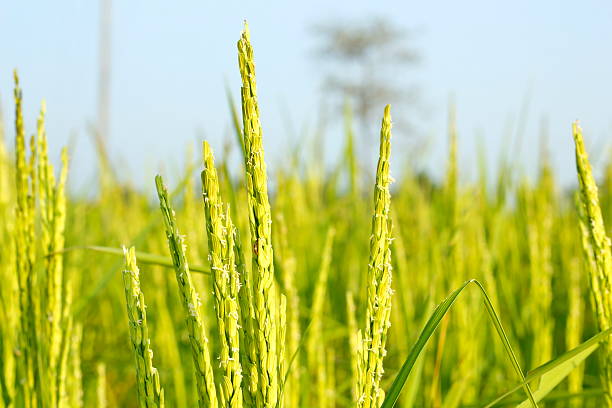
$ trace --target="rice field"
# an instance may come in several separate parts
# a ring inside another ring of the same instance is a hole
[[[578,123],[567,124],[567,144],[575,144],[577,189],[562,190],[544,154],[540,159],[538,177],[532,182],[518,177],[512,163],[499,163],[495,169],[482,168],[477,182],[459,184],[458,139],[451,114],[445,178],[439,182],[411,170],[409,157],[393,157],[392,107],[381,106],[378,166],[366,170],[358,162],[349,112],[346,119],[344,155],[328,173],[315,158],[290,160],[273,173],[267,170],[263,146],[265,123],[260,122],[253,48],[246,25],[236,45],[242,84],[239,103],[229,102],[242,168],[230,169],[229,158],[203,141],[198,160],[184,159],[184,177],[168,185],[162,175],[150,175],[158,195],[152,197],[116,178],[110,158],[100,155],[99,191],[91,198],[72,197],[66,190],[70,157],[67,152],[48,152],[44,103],[36,124],[24,124],[22,110],[25,102],[16,72],[14,94],[15,124],[0,126],[0,408],[67,407],[362,407],[612,407],[612,249],[609,236],[612,222],[612,160],[608,160],[602,179],[595,180],[587,154],[589,135],[583,135]],[[390,176],[391,161],[402,163],[403,173]]]

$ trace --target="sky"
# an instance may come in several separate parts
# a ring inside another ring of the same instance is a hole
[[[398,143],[392,158],[395,168],[414,163],[439,176],[444,169],[447,150],[447,111],[450,97],[456,102],[462,178],[468,180],[476,174],[477,145],[483,144],[488,163],[494,165],[501,153],[515,154],[525,176],[536,172],[542,124],[546,123],[552,163],[563,184],[575,182],[571,122],[579,118],[596,165],[600,168],[612,141],[612,23],[612,2],[602,1],[528,1],[496,2],[476,0],[457,2],[364,1],[252,2],[227,1],[219,2],[194,1],[114,0],[112,14],[111,129],[107,143],[119,173],[138,184],[149,183],[153,189],[153,175],[159,171],[178,173],[187,157],[188,148],[206,137],[219,154],[230,133],[230,120],[225,91],[226,83],[238,99],[240,86],[236,46],[245,18],[249,23],[257,67],[258,86],[267,160],[271,167],[287,161],[289,151],[305,129],[316,123],[321,95],[322,66],[312,57],[316,44],[310,28],[319,21],[362,20],[373,15],[385,17],[414,33],[410,40],[422,57],[420,65],[403,73],[420,88],[417,134],[410,137],[427,146],[425,155],[411,143]],[[25,100],[27,130],[34,131],[40,102],[46,99],[48,135],[51,155],[57,160],[61,146],[72,144],[72,189],[87,190],[95,178],[95,155],[88,129],[96,120],[98,64],[98,2],[70,0],[49,2],[24,0],[5,4],[0,11],[0,101],[7,124],[13,121],[12,69],[19,69]],[[339,125],[325,140],[327,162],[333,162],[342,147],[342,136]],[[14,138],[12,125],[7,125],[7,138]],[[376,149],[365,149],[368,154],[376,155]],[[519,144],[514,139],[521,134],[525,135]]]

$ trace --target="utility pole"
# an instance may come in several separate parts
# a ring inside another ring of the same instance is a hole
[[[107,140],[109,136],[110,106],[110,90],[111,68],[111,26],[112,0],[100,0],[99,52],[99,68],[98,91],[98,112],[96,137],[102,139],[102,141]]]
[[[111,71],[111,40],[112,6],[112,0],[100,0],[99,3],[99,67],[98,90],[97,122],[94,131],[95,142],[100,161],[101,181],[105,184],[104,180],[111,174],[106,148],[106,144],[109,138],[110,126],[110,93]]]

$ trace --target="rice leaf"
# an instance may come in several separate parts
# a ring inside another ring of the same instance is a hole
[[[492,407],[528,383],[532,382],[539,379],[538,387],[534,393],[534,396],[539,403],[550,391],[564,379],[591,354],[600,346],[600,342],[612,333],[612,328],[597,334],[577,347],[546,363],[529,372],[525,378],[525,381],[484,406],[487,408]],[[527,406],[524,401],[520,406],[525,407]]]
[[[391,386],[387,392],[381,408],[390,408],[394,406],[410,373],[423,349],[434,333],[436,329],[457,298],[469,284],[473,284],[477,286],[483,295],[485,306],[494,325],[499,337],[502,342],[515,371],[523,383],[525,378],[518,361],[503,328],[500,320],[482,284],[476,280],[472,279],[465,282],[457,289],[448,296],[434,311],[429,318],[399,372],[396,376]],[[523,386],[533,407],[538,407],[537,403],[528,384],[524,382]]]

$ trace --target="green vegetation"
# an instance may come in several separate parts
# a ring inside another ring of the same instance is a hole
[[[256,86],[254,54],[246,26],[237,44],[241,85],[241,111],[228,96],[243,172],[235,178],[228,167],[229,153],[216,162],[211,147],[204,141],[201,163],[186,162],[183,180],[169,190],[159,174],[155,179],[158,201],[116,179],[106,156],[100,158],[100,190],[95,198],[70,197],[65,192],[69,164],[66,151],[61,152],[62,167],[57,173],[48,158],[44,103],[34,136],[27,138],[22,112],[22,91],[15,73],[15,151],[11,154],[0,131],[0,408],[69,407],[323,407],[480,407],[485,406],[612,407],[612,307],[611,300],[612,249],[606,224],[612,223],[612,161],[608,164],[598,191],[578,124],[573,124],[579,189],[561,192],[548,161],[543,159],[536,183],[515,179],[507,162],[500,165],[496,182],[486,181],[486,168],[477,183],[459,184],[458,138],[453,111],[449,117],[449,155],[446,174],[440,184],[412,170],[409,157],[393,157],[391,107],[382,111],[378,166],[366,172],[357,161],[350,107],[345,113],[346,144],[342,158],[329,174],[322,173],[318,156],[291,159],[272,175],[267,173]],[[390,161],[401,161],[405,170],[392,185]],[[194,168],[201,169],[202,196],[196,193]]]

